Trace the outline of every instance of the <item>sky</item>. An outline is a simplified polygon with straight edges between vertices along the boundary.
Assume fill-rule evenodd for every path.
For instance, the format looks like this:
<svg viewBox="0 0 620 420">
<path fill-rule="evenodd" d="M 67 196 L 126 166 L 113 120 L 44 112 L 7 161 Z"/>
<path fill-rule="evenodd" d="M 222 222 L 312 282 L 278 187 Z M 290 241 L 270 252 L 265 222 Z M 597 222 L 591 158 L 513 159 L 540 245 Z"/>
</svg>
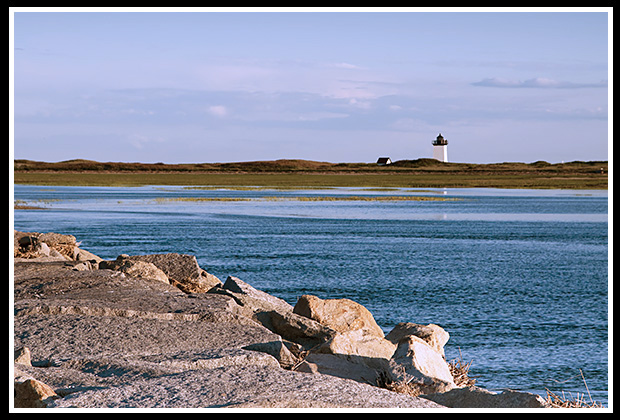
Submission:
<svg viewBox="0 0 620 420">
<path fill-rule="evenodd" d="M 611 132 L 609 110 L 611 101 L 609 8 L 542 9 L 546 12 L 499 9 L 338 9 L 302 10 L 172 9 L 55 9 L 13 8 L 10 47 L 12 74 L 13 124 L 10 128 L 14 158 L 54 162 L 72 159 L 124 162 L 198 163 L 286 159 L 303 159 L 334 162 L 375 162 L 381 155 L 396 160 L 432 157 L 432 142 L 440 132 L 448 141 L 449 161 L 471 163 L 594 160 L 608 160 Z"/>
</svg>

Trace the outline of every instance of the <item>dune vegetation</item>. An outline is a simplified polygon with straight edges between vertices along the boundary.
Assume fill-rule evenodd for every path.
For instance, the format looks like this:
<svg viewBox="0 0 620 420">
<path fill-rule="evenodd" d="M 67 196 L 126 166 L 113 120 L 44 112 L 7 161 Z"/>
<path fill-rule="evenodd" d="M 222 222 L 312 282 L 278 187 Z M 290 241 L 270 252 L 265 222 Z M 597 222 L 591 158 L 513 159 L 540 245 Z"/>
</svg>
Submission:
<svg viewBox="0 0 620 420">
<path fill-rule="evenodd" d="M 430 159 L 404 160 L 383 166 L 372 163 L 337 163 L 284 159 L 280 160 L 224 163 L 192 163 L 184 164 L 105 162 L 76 159 L 62 162 L 46 162 L 23 160 L 14 160 L 14 184 L 57 185 L 126 186 L 155 185 L 217 186 L 265 186 L 282 188 L 301 187 L 313 188 L 321 187 L 416 188 L 455 188 L 478 187 L 509 188 L 596 189 L 608 189 L 608 161 L 576 161 L 556 164 L 540 161 L 531 163 L 511 162 L 484 164 L 460 163 L 445 163 Z"/>
</svg>

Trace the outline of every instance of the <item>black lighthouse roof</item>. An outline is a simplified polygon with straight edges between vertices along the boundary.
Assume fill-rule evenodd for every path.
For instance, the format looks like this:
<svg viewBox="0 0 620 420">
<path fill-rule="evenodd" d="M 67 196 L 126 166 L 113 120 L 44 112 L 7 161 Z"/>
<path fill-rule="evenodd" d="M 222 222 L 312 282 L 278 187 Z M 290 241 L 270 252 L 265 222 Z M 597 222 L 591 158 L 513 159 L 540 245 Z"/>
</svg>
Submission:
<svg viewBox="0 0 620 420">
<path fill-rule="evenodd" d="M 435 145 L 447 145 L 448 143 L 448 142 L 440 133 L 437 137 L 436 140 L 434 140 L 432 144 Z"/>
</svg>

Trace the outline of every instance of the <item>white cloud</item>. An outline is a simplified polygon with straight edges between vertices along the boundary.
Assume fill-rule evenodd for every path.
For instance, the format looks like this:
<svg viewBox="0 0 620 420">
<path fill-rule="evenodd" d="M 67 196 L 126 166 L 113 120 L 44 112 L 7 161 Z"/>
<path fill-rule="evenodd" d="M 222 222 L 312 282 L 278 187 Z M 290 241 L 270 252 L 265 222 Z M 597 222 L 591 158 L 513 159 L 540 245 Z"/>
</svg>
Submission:
<svg viewBox="0 0 620 420">
<path fill-rule="evenodd" d="M 608 83 L 604 80 L 597 83 L 577 83 L 565 81 L 557 81 L 553 79 L 537 77 L 537 78 L 522 80 L 515 80 L 499 78 L 487 78 L 471 84 L 475 86 L 509 88 L 557 88 L 561 89 L 586 88 L 607 87 Z"/>
<path fill-rule="evenodd" d="M 227 107 L 222 105 L 212 105 L 214 106 L 210 106 L 207 108 L 207 112 L 211 115 L 221 118 L 226 117 L 229 113 L 229 111 Z"/>
<path fill-rule="evenodd" d="M 360 69 L 362 68 L 356 65 L 344 62 L 340 62 L 342 63 L 332 63 L 328 65 L 328 67 L 332 67 L 345 69 L 349 69 L 353 70 L 354 69 Z"/>
<path fill-rule="evenodd" d="M 128 136 L 129 143 L 136 149 L 144 149 L 145 147 L 154 143 L 162 143 L 166 141 L 161 137 L 155 137 L 142 134 L 137 134 L 135 133 Z"/>
<path fill-rule="evenodd" d="M 370 109 L 372 106 L 371 102 L 366 100 L 366 101 L 359 100 L 354 98 L 351 98 L 348 102 L 348 104 L 356 108 L 363 109 Z"/>
</svg>

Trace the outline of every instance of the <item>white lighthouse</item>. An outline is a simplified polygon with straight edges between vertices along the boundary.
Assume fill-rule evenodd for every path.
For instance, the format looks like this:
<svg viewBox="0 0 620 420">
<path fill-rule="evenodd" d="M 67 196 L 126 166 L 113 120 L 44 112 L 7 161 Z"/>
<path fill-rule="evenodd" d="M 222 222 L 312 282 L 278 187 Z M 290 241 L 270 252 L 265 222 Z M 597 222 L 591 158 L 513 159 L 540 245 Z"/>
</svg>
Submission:
<svg viewBox="0 0 620 420">
<path fill-rule="evenodd" d="M 438 160 L 442 162 L 448 162 L 447 149 L 448 142 L 440 133 L 437 138 L 433 142 L 433 158 Z"/>
</svg>

